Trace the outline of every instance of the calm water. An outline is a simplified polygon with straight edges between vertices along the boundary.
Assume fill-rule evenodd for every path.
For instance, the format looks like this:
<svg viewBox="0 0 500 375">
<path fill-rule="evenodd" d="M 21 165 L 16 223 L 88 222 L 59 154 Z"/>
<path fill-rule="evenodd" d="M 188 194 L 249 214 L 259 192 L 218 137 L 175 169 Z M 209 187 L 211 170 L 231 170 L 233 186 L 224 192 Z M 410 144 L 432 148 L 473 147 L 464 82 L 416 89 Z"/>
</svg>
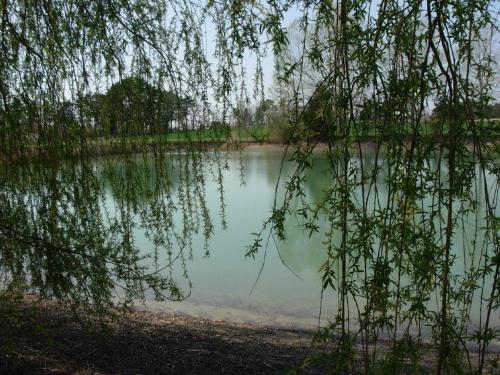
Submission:
<svg viewBox="0 0 500 375">
<path fill-rule="evenodd" d="M 273 204 L 275 188 L 283 155 L 281 151 L 245 151 L 244 153 L 229 154 L 228 169 L 224 171 L 224 192 L 227 228 L 223 228 L 218 216 L 220 201 L 216 179 L 207 172 L 206 195 L 209 209 L 214 219 L 214 234 L 209 242 L 210 256 L 205 256 L 203 236 L 199 234 L 194 237 L 192 260 L 186 265 L 192 285 L 191 294 L 185 301 L 158 303 L 151 300 L 146 303 L 148 308 L 166 311 L 187 313 L 212 319 L 293 327 L 310 328 L 317 326 L 320 307 L 321 277 L 319 270 L 326 258 L 323 235 L 310 237 L 299 227 L 297 219 L 291 218 L 286 222 L 288 239 L 276 247 L 271 241 L 266 256 L 262 250 L 255 259 L 245 258 L 245 249 L 253 240 L 252 232 L 258 232 L 262 223 L 269 215 Z M 310 200 L 318 200 L 329 183 L 326 161 L 318 154 L 313 169 L 307 174 L 306 193 Z M 463 244 L 472 227 L 463 229 L 454 250 L 457 260 L 453 272 L 458 273 L 463 272 Z M 323 297 L 322 319 L 323 323 L 334 316 L 337 299 L 333 292 L 327 292 Z M 137 227 L 135 234 L 138 245 L 146 251 L 151 247 L 151 242 L 147 239 L 143 230 Z M 106 191 L 107 200 L 111 206 L 114 197 L 112 189 L 108 187 Z M 263 270 L 252 292 L 252 287 L 265 260 Z M 291 163 L 284 167 L 284 175 L 290 173 Z M 187 282 L 178 275 L 181 286 L 187 287 Z M 241 178 L 241 164 L 245 170 L 243 182 Z M 368 155 L 366 165 L 373 161 L 373 156 Z M 488 183 L 493 184 L 493 177 L 487 176 Z M 382 190 L 378 192 L 382 197 L 387 193 Z M 320 231 L 326 231 L 326 221 Z M 479 316 L 473 315 L 472 320 L 477 320 Z"/>
</svg>

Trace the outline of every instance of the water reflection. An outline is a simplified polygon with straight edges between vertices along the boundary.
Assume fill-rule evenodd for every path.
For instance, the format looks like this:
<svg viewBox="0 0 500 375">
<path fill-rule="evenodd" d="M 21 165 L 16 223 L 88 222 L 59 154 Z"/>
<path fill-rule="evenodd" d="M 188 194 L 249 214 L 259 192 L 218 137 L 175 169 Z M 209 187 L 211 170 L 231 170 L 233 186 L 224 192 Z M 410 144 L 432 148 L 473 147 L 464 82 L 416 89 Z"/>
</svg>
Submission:
<svg viewBox="0 0 500 375">
<path fill-rule="evenodd" d="M 293 212 L 299 205 L 291 205 L 292 213 L 286 220 L 287 239 L 281 243 L 276 243 L 270 238 L 267 254 L 261 253 L 255 262 L 244 258 L 245 247 L 252 241 L 252 234 L 270 214 L 274 199 L 274 193 L 283 155 L 281 151 L 252 151 L 230 154 L 228 161 L 228 169 L 224 170 L 224 196 L 226 207 L 227 230 L 223 230 L 221 222 L 214 222 L 213 235 L 207 242 L 211 252 L 210 257 L 205 257 L 206 242 L 200 232 L 195 231 L 191 246 L 189 269 L 189 279 L 182 285 L 187 288 L 192 284 L 191 297 L 187 300 L 177 304 L 167 303 L 154 307 L 193 313 L 219 319 L 244 320 L 278 323 L 299 326 L 312 326 L 317 324 L 321 286 L 321 268 L 327 258 L 325 247 L 325 234 L 331 229 L 324 210 L 318 220 L 318 232 L 310 236 L 304 229 L 305 219 Z M 452 270 L 458 284 L 472 264 L 477 268 L 482 253 L 471 248 L 484 240 L 484 232 L 475 230 L 484 226 L 484 207 L 480 206 L 457 227 Z M 332 178 L 328 161 L 320 153 L 314 156 L 313 168 L 306 172 L 304 181 L 306 194 L 305 200 L 313 205 L 324 200 L 326 192 L 330 190 L 335 182 Z M 384 171 L 386 159 L 380 155 L 376 158 L 373 152 L 365 152 L 363 161 L 366 176 L 370 176 L 376 163 L 382 168 L 377 177 L 375 187 L 368 178 L 364 189 L 377 189 L 377 196 L 372 195 L 366 202 L 369 213 L 389 203 L 387 178 L 397 178 L 394 171 L 389 174 Z M 219 185 L 211 173 L 206 173 L 205 182 L 206 209 L 211 213 L 218 212 Z M 409 259 L 413 259 L 415 267 L 429 268 L 424 274 L 431 274 L 430 265 L 437 262 L 433 254 L 420 251 L 424 246 L 416 243 L 414 248 L 407 249 Z M 323 300 L 323 316 L 331 318 L 335 314 L 338 296 L 332 291 L 328 291 Z M 134 234 L 139 248 L 146 252 L 154 245 L 143 228 L 136 228 Z M 416 273 L 401 274 L 401 283 L 410 289 L 415 284 L 421 285 L 425 280 L 412 279 Z M 416 221 L 419 217 L 418 210 L 433 206 L 433 197 L 421 199 L 420 207 L 411 208 Z M 433 309 L 438 305 L 439 287 L 427 303 L 428 308 Z M 446 172 L 446 167 L 428 159 L 429 170 Z M 165 188 L 172 189 L 178 186 L 174 173 L 168 172 L 171 178 Z M 293 163 L 286 162 L 282 171 L 283 176 L 289 176 L 293 170 Z M 380 238 L 373 234 L 370 246 L 375 250 L 380 248 Z M 356 279 L 360 282 L 366 277 L 374 277 L 373 268 L 366 275 L 360 270 Z M 263 261 L 266 265 L 251 295 L 252 287 Z M 239 170 L 240 158 L 245 168 L 245 184 L 241 182 Z M 171 219 L 173 225 L 179 225 L 183 219 L 178 211 Z M 479 309 L 472 309 L 472 322 L 476 325 L 480 315 Z M 494 175 L 487 175 L 486 179 L 488 186 L 494 186 Z M 362 200 L 361 191 L 354 191 L 357 203 L 361 205 Z M 111 189 L 108 200 L 117 199 L 116 190 Z M 166 163 L 164 167 L 170 171 L 175 170 L 175 165 Z M 479 185 L 477 198 L 481 203 L 482 189 Z M 147 179 L 149 184 L 154 185 L 154 174 Z M 178 199 L 170 198 L 173 206 L 179 205 Z M 278 196 L 282 196 L 284 189 L 281 185 L 278 190 Z M 442 225 L 439 217 L 435 218 L 436 227 Z M 413 306 L 409 295 L 405 306 Z M 480 296 L 476 294 L 473 301 L 480 303 Z M 150 202 L 151 196 L 144 196 L 143 201 Z M 360 163 L 360 159 L 352 158 L 351 163 Z M 173 271 L 176 277 L 182 277 L 181 272 Z M 353 226 L 357 225 L 356 217 L 352 216 Z M 357 301 L 362 308 L 364 302 L 362 298 Z M 101 178 L 109 183 L 109 179 L 103 174 Z M 176 252 L 174 243 L 172 253 Z M 486 286 L 486 292 L 492 288 Z M 152 161 L 145 159 L 145 164 Z M 116 168 L 123 168 L 116 163 Z"/>
<path fill-rule="evenodd" d="M 76 160 L 50 165 L 4 166 L 0 194 L 2 213 L 1 227 L 4 280 L 13 277 L 18 284 L 31 282 L 40 291 L 64 299 L 77 298 L 84 304 L 103 301 L 113 294 L 133 301 L 145 294 L 149 307 L 193 313 L 218 319 L 313 327 L 317 324 L 322 282 L 321 268 L 327 259 L 325 240 L 339 246 L 340 236 L 327 217 L 332 211 L 327 204 L 318 210 L 317 231 L 310 236 L 305 227 L 308 219 L 298 214 L 299 201 L 292 202 L 285 224 L 287 240 L 277 243 L 269 236 L 268 252 L 261 251 L 255 261 L 245 258 L 245 249 L 272 210 L 276 185 L 280 173 L 282 182 L 293 173 L 295 163 L 287 161 L 281 169 L 282 151 L 261 150 L 227 154 L 158 154 L 104 157 L 92 161 Z M 391 195 L 391 184 L 401 183 L 403 166 L 381 154 L 366 150 L 363 154 L 364 191 L 358 184 L 350 193 L 354 205 L 348 219 L 354 234 L 363 224 L 363 217 L 355 208 L 365 205 L 367 215 L 371 217 L 370 234 L 363 238 L 355 238 L 369 254 L 355 254 L 348 262 L 358 289 L 357 307 L 362 309 L 366 302 L 365 296 L 377 287 L 377 273 L 387 273 L 397 280 L 396 270 L 387 266 L 398 261 L 395 255 L 401 246 L 400 229 L 405 220 L 411 220 L 412 231 L 405 240 L 403 251 L 409 268 L 399 276 L 405 294 L 404 309 L 420 309 L 418 295 L 423 290 L 428 297 L 424 311 L 434 311 L 438 305 L 439 289 L 436 278 L 443 223 L 440 211 L 430 221 L 422 221 L 436 205 L 436 197 L 431 194 L 419 197 L 401 213 L 399 196 Z M 455 229 L 453 253 L 452 282 L 458 291 L 461 283 L 469 282 L 480 268 L 491 240 L 485 237 L 485 206 L 480 204 L 474 211 L 458 199 L 454 209 L 461 219 Z M 319 203 L 337 192 L 335 171 L 322 153 L 313 156 L 313 167 L 304 173 L 304 201 L 313 212 Z M 446 166 L 430 156 L 415 182 L 421 186 L 445 183 Z M 492 173 L 482 176 L 479 167 L 475 166 L 477 200 L 484 203 L 485 183 L 491 194 L 498 194 L 498 182 Z M 323 296 L 323 320 L 334 317 L 338 306 L 338 295 L 330 288 Z M 470 320 L 476 326 L 485 310 L 479 288 L 474 294 Z M 162 289 L 174 298 L 190 294 L 186 301 L 154 303 L 155 299 L 162 298 Z M 387 226 L 381 228 L 375 216 L 385 212 L 395 212 Z M 485 295 L 490 294 L 493 278 L 492 274 L 481 280 Z M 389 295 L 394 287 L 381 280 L 379 286 Z M 466 302 L 452 308 L 458 317 Z M 284 187 L 282 183 L 277 189 L 278 199 L 284 196 Z M 349 160 L 350 165 L 362 165 L 358 156 Z M 252 293 L 252 287 L 264 262 L 264 268 Z M 67 251 L 54 251 L 53 242 Z M 499 323 L 498 314 L 494 314 L 494 325 Z M 242 184 L 241 163 L 245 171 Z M 15 231 L 28 233 L 18 237 Z"/>
</svg>

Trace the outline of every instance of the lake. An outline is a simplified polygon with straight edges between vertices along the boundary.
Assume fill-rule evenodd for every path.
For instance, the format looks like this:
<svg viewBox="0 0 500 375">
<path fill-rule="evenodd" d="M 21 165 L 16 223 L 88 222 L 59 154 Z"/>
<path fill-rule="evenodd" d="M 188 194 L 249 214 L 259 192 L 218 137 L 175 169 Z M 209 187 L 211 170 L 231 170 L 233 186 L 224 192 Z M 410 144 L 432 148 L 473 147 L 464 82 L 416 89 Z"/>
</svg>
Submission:
<svg viewBox="0 0 500 375">
<path fill-rule="evenodd" d="M 221 171 L 224 201 L 224 224 L 220 217 L 220 195 L 221 187 L 215 168 L 206 168 L 204 179 L 206 207 L 213 218 L 213 234 L 208 241 L 209 256 L 201 229 L 193 237 L 192 250 L 186 258 L 187 280 L 183 275 L 183 269 L 174 270 L 174 275 L 180 286 L 191 293 L 181 302 L 154 302 L 152 294 L 148 297 L 145 308 L 169 312 L 185 313 L 210 319 L 263 324 L 274 326 L 300 328 L 313 328 L 318 326 L 319 320 L 322 281 L 320 269 L 327 258 L 323 234 L 329 229 L 326 217 L 319 219 L 319 235 L 310 236 L 303 230 L 301 218 L 291 217 L 286 221 L 287 239 L 283 242 L 269 241 L 268 251 L 261 250 L 255 259 L 245 257 L 246 247 L 251 244 L 254 236 L 271 213 L 283 154 L 281 150 L 258 149 L 221 155 L 225 168 Z M 452 271 L 455 275 L 465 274 L 466 266 L 477 259 L 477 252 L 470 251 L 469 242 L 475 232 L 472 213 L 457 230 L 453 255 L 455 259 Z M 329 163 L 319 152 L 314 158 L 313 168 L 306 172 L 305 193 L 307 199 L 313 202 L 321 199 L 324 190 L 331 185 Z M 321 312 L 321 325 L 333 318 L 338 305 L 338 297 L 334 291 L 328 289 L 323 296 Z M 139 224 L 134 230 L 135 241 L 142 252 L 148 253 L 153 246 L 153 240 Z M 104 178 L 107 211 L 112 213 L 116 192 Z M 116 174 L 126 175 L 124 166 L 119 158 L 113 157 L 110 164 Z M 169 167 L 170 188 L 176 190 L 176 162 L 172 161 Z M 484 312 L 472 308 L 470 321 L 473 326 L 477 325 Z M 379 198 L 386 199 L 387 193 L 382 177 L 377 182 Z M 281 181 L 292 172 L 292 162 L 285 162 Z M 372 150 L 364 155 L 365 167 L 373 164 L 374 154 Z M 173 223 L 178 226 L 182 221 L 182 210 L 177 210 L 173 217 Z M 436 288 L 433 299 L 428 301 L 428 306 L 438 306 L 439 292 Z M 153 156 L 146 157 L 140 156 L 139 165 L 153 163 Z M 485 181 L 493 188 L 497 185 L 493 175 L 488 174 Z M 284 188 L 282 182 L 277 189 L 279 199 L 283 194 Z M 160 245 L 157 257 L 160 263 L 163 256 Z M 499 323 L 499 314 L 494 314 L 494 325 Z M 480 243 L 482 234 L 478 233 L 475 238 L 476 243 Z M 480 217 L 485 209 L 480 206 L 477 211 Z M 171 198 L 174 205 L 179 204 L 178 198 Z M 402 283 L 412 282 L 403 278 Z M 352 158 L 351 163 L 356 163 L 357 159 Z M 137 214 L 137 224 L 141 215 Z"/>
</svg>

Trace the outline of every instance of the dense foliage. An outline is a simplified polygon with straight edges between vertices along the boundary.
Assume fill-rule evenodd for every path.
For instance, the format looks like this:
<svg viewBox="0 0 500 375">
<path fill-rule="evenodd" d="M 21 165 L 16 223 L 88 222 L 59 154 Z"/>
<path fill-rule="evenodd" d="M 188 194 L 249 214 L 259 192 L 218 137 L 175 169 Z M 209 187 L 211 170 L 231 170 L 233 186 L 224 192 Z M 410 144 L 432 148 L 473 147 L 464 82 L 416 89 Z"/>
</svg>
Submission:
<svg viewBox="0 0 500 375">
<path fill-rule="evenodd" d="M 332 373 L 353 373 L 360 366 L 354 345 L 359 342 L 363 373 L 421 373 L 426 341 L 435 355 L 437 374 L 482 373 L 487 365 L 484 354 L 500 334 L 495 322 L 500 302 L 500 255 L 498 205 L 498 134 L 484 109 L 492 104 L 496 72 L 494 63 L 497 4 L 488 0 L 460 1 L 414 0 L 373 2 L 362 0 L 322 1 L 209 1 L 204 3 L 177 1 L 116 0 L 108 1 L 3 1 L 0 5 L 0 268 L 5 287 L 19 288 L 102 309 L 117 300 L 128 303 L 152 288 L 157 298 L 180 298 L 182 294 L 174 280 L 174 264 L 185 270 L 192 250 L 190 235 L 201 230 L 207 240 L 212 232 L 212 218 L 206 206 L 204 184 L 209 168 L 220 187 L 220 217 L 224 221 L 223 180 L 224 154 L 205 152 L 208 144 L 189 131 L 215 124 L 225 128 L 238 107 L 248 99 L 246 61 L 252 53 L 256 61 L 254 83 L 260 118 L 265 107 L 262 61 L 266 48 L 275 54 L 279 102 L 286 110 L 288 139 L 298 145 L 290 155 L 297 169 L 286 180 L 286 194 L 275 202 L 272 213 L 246 254 L 256 257 L 267 236 L 280 240 L 286 238 L 284 220 L 296 215 L 308 234 L 323 236 L 328 259 L 321 269 L 324 289 L 333 288 L 338 292 L 338 313 L 321 338 L 336 347 L 329 356 L 316 358 L 327 363 Z M 131 136 L 161 127 L 173 118 L 186 135 L 185 150 L 169 154 L 165 142 L 140 139 L 145 150 L 154 152 L 154 165 L 149 165 L 139 156 L 126 155 L 122 173 L 114 173 L 113 158 L 94 160 L 96 151 L 111 144 L 89 136 L 89 130 L 107 123 L 116 143 L 127 146 Z M 321 139 L 327 146 L 331 183 L 319 201 L 308 202 L 303 191 L 315 144 Z M 132 236 L 136 219 L 151 237 L 153 266 L 148 268 Z M 106 189 L 96 177 L 103 172 L 119 198 L 116 207 L 106 207 Z M 363 137 L 369 136 L 377 155 L 370 165 L 365 165 Z M 292 36 L 283 20 L 289 11 L 300 14 Z M 468 224 L 474 228 L 473 238 L 457 238 L 457 228 Z M 478 327 L 469 325 L 471 310 L 478 310 L 482 318 Z M 479 351 L 476 362 L 472 363 L 468 342 L 475 342 Z M 319 233 L 319 218 L 327 218 L 329 231 Z M 145 96 L 139 101 L 123 97 L 125 92 Z M 170 173 L 178 174 L 179 186 L 172 186 Z M 388 190 L 386 201 L 379 198 L 381 185 Z M 182 223 L 174 222 L 173 213 L 182 212 Z M 489 187 L 486 177 L 492 175 L 497 183 Z M 435 102 L 437 115 L 428 120 Z M 205 42 L 207 27 L 213 43 Z M 381 341 L 388 342 L 383 351 L 378 348 Z M 430 327 L 430 335 L 423 334 L 423 327 Z M 453 256 L 456 246 L 463 257 Z"/>
</svg>

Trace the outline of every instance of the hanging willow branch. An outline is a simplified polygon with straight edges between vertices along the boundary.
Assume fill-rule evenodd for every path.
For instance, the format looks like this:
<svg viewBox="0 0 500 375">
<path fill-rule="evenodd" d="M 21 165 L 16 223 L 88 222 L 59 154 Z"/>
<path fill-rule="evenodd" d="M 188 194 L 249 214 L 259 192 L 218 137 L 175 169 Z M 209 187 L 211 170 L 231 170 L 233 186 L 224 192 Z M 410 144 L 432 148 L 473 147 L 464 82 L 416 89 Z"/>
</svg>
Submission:
<svg viewBox="0 0 500 375">
<path fill-rule="evenodd" d="M 183 297 L 174 274 L 176 263 L 187 279 L 187 263 L 194 253 L 192 237 L 201 231 L 207 245 L 214 228 L 206 200 L 206 178 L 214 178 L 218 185 L 221 222 L 225 224 L 224 175 L 227 154 L 205 152 L 232 142 L 230 126 L 241 122 L 242 103 L 248 103 L 246 61 L 256 55 L 255 95 L 262 105 L 265 48 L 274 52 L 278 110 L 287 117 L 283 133 L 295 170 L 288 176 L 279 176 L 286 192 L 274 201 L 273 212 L 246 254 L 256 257 L 265 237 L 285 241 L 289 217 L 297 217 L 309 236 L 323 236 L 326 260 L 321 270 L 324 291 L 335 289 L 338 311 L 322 337 L 337 347 L 325 360 L 333 373 L 354 373 L 362 359 L 364 373 L 421 373 L 427 342 L 438 374 L 485 372 L 489 345 L 499 340 L 498 323 L 500 250 L 498 232 L 498 126 L 486 113 L 496 96 L 496 3 L 488 1 L 387 0 L 289 1 L 211 1 L 205 2 L 125 0 L 99 1 L 0 1 L 0 271 L 5 286 L 30 290 L 87 305 L 107 306 L 117 296 L 127 303 L 152 290 L 158 299 Z M 309 196 L 304 185 L 318 158 L 315 147 L 322 144 L 328 165 L 328 185 L 318 199 Z M 151 251 L 136 248 L 135 225 L 145 230 Z M 120 159 L 95 157 L 114 153 L 122 155 Z M 478 345 L 475 357 L 468 347 L 471 341 Z M 290 13 L 300 19 L 289 23 Z"/>
</svg>

